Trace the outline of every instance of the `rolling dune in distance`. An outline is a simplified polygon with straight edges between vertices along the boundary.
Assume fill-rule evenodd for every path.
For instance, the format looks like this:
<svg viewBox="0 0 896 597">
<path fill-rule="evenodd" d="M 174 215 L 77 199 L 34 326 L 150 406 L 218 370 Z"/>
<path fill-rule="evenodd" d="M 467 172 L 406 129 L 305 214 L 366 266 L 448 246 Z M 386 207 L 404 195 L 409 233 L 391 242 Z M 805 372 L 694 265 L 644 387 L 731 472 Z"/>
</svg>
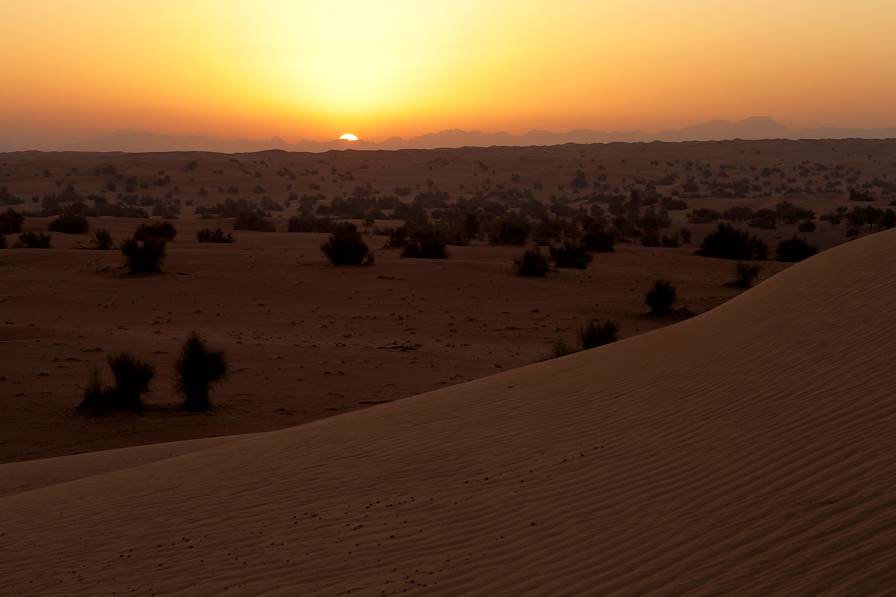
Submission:
<svg viewBox="0 0 896 597">
<path fill-rule="evenodd" d="M 896 333 L 891 301 L 896 294 L 896 232 L 885 232 L 840 245 L 774 276 L 757 287 L 698 317 L 610 345 L 414 397 L 276 432 L 180 444 L 168 453 L 147 447 L 0 465 L 0 479 L 23 478 L 39 468 L 38 479 L 7 487 L 0 501 L 0 593 L 23 595 L 171 594 L 177 595 L 264 594 L 523 593 L 661 594 L 884 593 L 896 583 L 896 455 L 893 351 Z"/>
</svg>

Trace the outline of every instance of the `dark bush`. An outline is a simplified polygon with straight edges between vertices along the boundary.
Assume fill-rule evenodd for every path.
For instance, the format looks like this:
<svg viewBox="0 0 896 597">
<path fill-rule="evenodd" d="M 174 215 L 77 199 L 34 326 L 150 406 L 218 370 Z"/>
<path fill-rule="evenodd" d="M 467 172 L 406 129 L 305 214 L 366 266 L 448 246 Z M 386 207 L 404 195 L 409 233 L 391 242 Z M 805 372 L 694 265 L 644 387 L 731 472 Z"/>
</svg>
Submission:
<svg viewBox="0 0 896 597">
<path fill-rule="evenodd" d="M 129 353 L 119 353 L 109 357 L 108 364 L 112 371 L 115 379 L 115 386 L 106 386 L 102 384 L 98 372 L 94 371 L 85 391 L 83 399 L 78 408 L 79 412 L 87 414 L 100 414 L 119 411 L 140 412 L 143 408 L 142 395 L 149 390 L 149 385 L 154 375 L 153 367 L 147 363 L 141 361 Z"/>
<path fill-rule="evenodd" d="M 166 241 L 162 238 L 150 236 L 141 241 L 135 237 L 124 242 L 121 246 L 121 251 L 125 258 L 129 273 L 133 274 L 148 273 L 160 273 L 162 263 L 165 257 Z"/>
<path fill-rule="evenodd" d="M 794 236 L 795 237 L 780 242 L 777 248 L 776 255 L 776 260 L 783 262 L 797 262 L 808 258 L 814 255 L 818 252 L 817 248 L 807 243 L 804 239 Z"/>
<path fill-rule="evenodd" d="M 805 220 L 799 224 L 799 232 L 804 233 L 810 233 L 816 231 L 816 225 L 813 221 L 809 220 Z"/>
<path fill-rule="evenodd" d="M 741 260 L 765 260 L 768 255 L 768 247 L 763 241 L 747 232 L 734 227 L 728 224 L 719 224 L 717 230 L 706 236 L 697 254 L 702 256 Z"/>
<path fill-rule="evenodd" d="M 391 231 L 389 240 L 387 243 L 387 247 L 392 248 L 398 248 L 406 246 L 408 242 L 408 235 L 409 237 L 407 226 L 401 226 Z"/>
<path fill-rule="evenodd" d="M 326 217 L 316 217 L 312 215 L 292 216 L 288 221 L 287 228 L 288 232 L 294 232 L 298 233 L 305 232 L 309 232 L 324 233 L 331 232 L 333 228 L 333 223 L 331 219 Z"/>
<path fill-rule="evenodd" d="M 548 258 L 536 247 L 526 249 L 519 258 L 515 260 L 515 269 L 517 274 L 524 277 L 545 277 L 550 268 Z"/>
<path fill-rule="evenodd" d="M 209 397 L 209 387 L 215 382 L 226 376 L 227 370 L 227 365 L 225 357 L 222 351 L 210 350 L 199 336 L 194 331 L 184 345 L 176 364 L 177 382 L 178 389 L 185 397 L 185 407 L 190 410 L 207 410 L 211 408 Z"/>
<path fill-rule="evenodd" d="M 642 246 L 647 247 L 657 247 L 661 246 L 661 238 L 657 235 L 650 234 L 646 234 L 641 237 L 641 242 Z"/>
<path fill-rule="evenodd" d="M 176 228 L 170 222 L 164 221 L 151 221 L 153 222 L 143 223 L 139 225 L 134 234 L 134 240 L 144 241 L 150 238 L 164 239 L 166 241 L 173 241 L 177 233 Z"/>
<path fill-rule="evenodd" d="M 512 215 L 504 218 L 498 222 L 490 237 L 490 243 L 494 245 L 521 245 L 525 244 L 531 231 L 531 224 L 527 219 L 520 216 Z"/>
<path fill-rule="evenodd" d="M 97 249 L 102 250 L 108 250 L 112 248 L 114 243 L 110 233 L 107 229 L 102 228 L 95 231 L 93 238 L 93 242 Z"/>
<path fill-rule="evenodd" d="M 341 223 L 336 225 L 330 237 L 320 248 L 334 266 L 343 266 L 367 264 L 372 264 L 373 256 L 355 225 L 351 223 Z"/>
<path fill-rule="evenodd" d="M 661 239 L 661 243 L 663 247 L 670 248 L 675 248 L 680 246 L 678 234 L 672 234 L 670 235 L 663 235 Z"/>
<path fill-rule="evenodd" d="M 415 230 L 410 236 L 402 252 L 402 257 L 409 258 L 440 259 L 447 259 L 446 240 L 438 229 L 431 227 L 426 228 Z"/>
<path fill-rule="evenodd" d="M 245 210 L 238 213 L 235 219 L 233 227 L 234 230 L 254 231 L 265 232 L 275 232 L 275 225 L 267 218 L 265 213 L 261 210 L 256 209 L 254 210 Z"/>
<path fill-rule="evenodd" d="M 20 213 L 10 208 L 0 214 L 0 234 L 16 234 L 21 232 L 22 227 L 25 217 Z"/>
<path fill-rule="evenodd" d="M 19 241 L 24 248 L 36 248 L 41 249 L 50 248 L 51 241 L 52 237 L 41 232 L 26 232 L 19 235 Z"/>
<path fill-rule="evenodd" d="M 226 233 L 223 229 L 219 228 L 213 230 L 208 227 L 197 232 L 197 241 L 200 243 L 234 243 L 234 238 L 231 233 Z"/>
<path fill-rule="evenodd" d="M 735 269 L 736 275 L 734 283 L 735 286 L 746 289 L 751 288 L 755 280 L 758 276 L 761 270 L 760 266 L 743 262 L 738 262 Z"/>
<path fill-rule="evenodd" d="M 652 314 L 658 316 L 667 315 L 672 312 L 672 307 L 677 299 L 677 294 L 675 288 L 670 283 L 660 280 L 655 283 L 653 288 L 646 294 L 645 301 L 650 308 Z"/>
<path fill-rule="evenodd" d="M 597 252 L 614 252 L 615 235 L 610 232 L 599 230 L 591 230 L 585 232 L 582 238 L 582 243 L 587 250 Z"/>
<path fill-rule="evenodd" d="M 70 212 L 65 212 L 51 221 L 48 226 L 48 231 L 70 234 L 86 234 L 89 230 L 89 220 L 83 215 Z"/>
<path fill-rule="evenodd" d="M 583 350 L 593 348 L 614 342 L 618 339 L 618 325 L 613 320 L 591 320 L 580 328 L 577 335 L 579 347 Z"/>
<path fill-rule="evenodd" d="M 588 252 L 584 244 L 569 241 L 565 241 L 562 245 L 550 247 L 550 253 L 551 259 L 557 268 L 586 269 L 592 258 Z"/>
</svg>

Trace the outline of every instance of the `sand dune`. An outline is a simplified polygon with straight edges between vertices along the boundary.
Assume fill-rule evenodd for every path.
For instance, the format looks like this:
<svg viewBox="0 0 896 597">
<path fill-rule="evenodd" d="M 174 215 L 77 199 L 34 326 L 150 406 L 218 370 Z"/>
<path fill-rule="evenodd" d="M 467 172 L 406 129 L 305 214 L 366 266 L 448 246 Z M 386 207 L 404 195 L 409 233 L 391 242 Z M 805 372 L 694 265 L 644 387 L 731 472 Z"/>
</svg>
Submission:
<svg viewBox="0 0 896 597">
<path fill-rule="evenodd" d="M 0 592 L 7 594 L 263 594 L 440 592 L 485 594 L 535 592 L 755 594 L 883 592 L 896 584 L 896 438 L 893 298 L 896 294 L 896 233 L 884 233 L 842 245 L 785 271 L 743 295 L 697 318 L 605 347 L 377 407 L 281 431 L 181 448 L 174 457 L 141 462 L 136 449 L 58 459 L 70 473 L 48 487 L 31 480 L 0 500 Z M 55 468 L 51 460 L 0 466 L 0 477 Z"/>
</svg>

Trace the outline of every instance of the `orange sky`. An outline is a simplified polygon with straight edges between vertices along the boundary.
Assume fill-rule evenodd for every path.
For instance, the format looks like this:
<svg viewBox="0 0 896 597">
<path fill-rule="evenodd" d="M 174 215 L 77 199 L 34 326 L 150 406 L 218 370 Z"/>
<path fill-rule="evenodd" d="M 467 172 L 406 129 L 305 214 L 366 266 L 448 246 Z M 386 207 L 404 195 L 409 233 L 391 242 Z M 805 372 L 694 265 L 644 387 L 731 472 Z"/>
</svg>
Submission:
<svg viewBox="0 0 896 597">
<path fill-rule="evenodd" d="M 208 134 L 223 137 L 331 139 L 348 130 L 368 139 L 414 135 L 448 128 L 523 131 L 533 128 L 564 130 L 577 128 L 659 130 L 711 119 L 769 115 L 795 127 L 826 125 L 868 127 L 896 125 L 893 106 L 896 95 L 896 7 L 891 0 L 131 0 L 0 0 L 0 84 L 0 136 L 64 140 L 118 130 Z"/>
</svg>

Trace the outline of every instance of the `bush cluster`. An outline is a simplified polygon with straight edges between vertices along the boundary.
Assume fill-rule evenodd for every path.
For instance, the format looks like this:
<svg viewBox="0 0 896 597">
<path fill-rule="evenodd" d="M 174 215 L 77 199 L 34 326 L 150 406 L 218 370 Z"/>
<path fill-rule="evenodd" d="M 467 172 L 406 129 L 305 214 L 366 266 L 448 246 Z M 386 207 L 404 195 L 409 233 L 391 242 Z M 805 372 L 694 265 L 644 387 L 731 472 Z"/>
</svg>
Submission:
<svg viewBox="0 0 896 597">
<path fill-rule="evenodd" d="M 200 243 L 234 243 L 234 238 L 231 233 L 227 233 L 219 227 L 214 229 L 206 228 L 197 232 L 197 241 Z"/>
</svg>

